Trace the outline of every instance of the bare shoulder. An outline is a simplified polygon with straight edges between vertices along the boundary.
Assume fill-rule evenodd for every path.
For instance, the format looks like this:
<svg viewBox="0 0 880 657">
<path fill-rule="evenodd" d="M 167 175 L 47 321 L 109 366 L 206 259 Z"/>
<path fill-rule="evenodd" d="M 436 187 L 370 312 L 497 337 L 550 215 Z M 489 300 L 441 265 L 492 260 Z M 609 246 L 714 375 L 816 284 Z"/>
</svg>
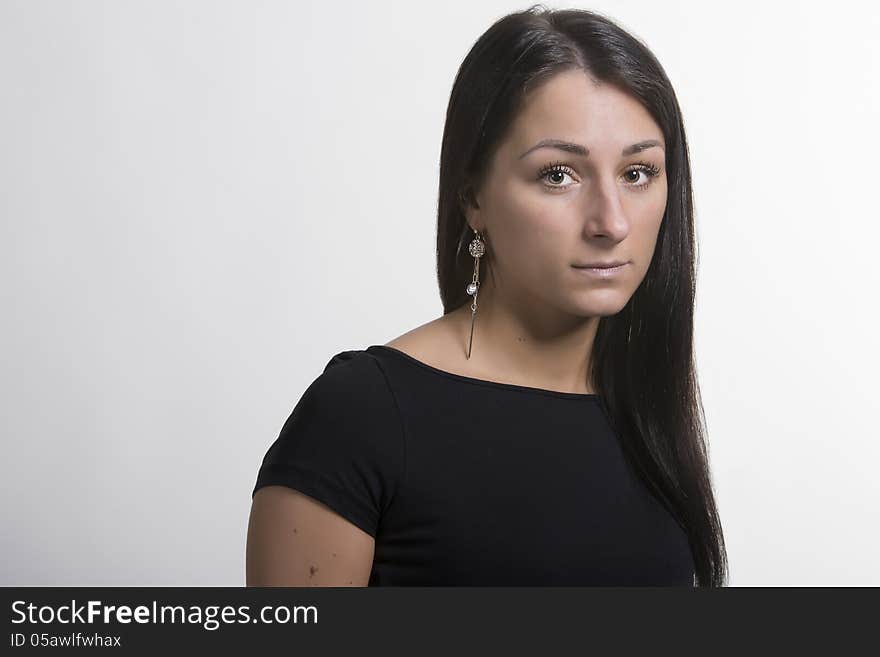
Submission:
<svg viewBox="0 0 880 657">
<path fill-rule="evenodd" d="M 403 352 L 425 363 L 444 370 L 461 369 L 463 366 L 461 362 L 462 348 L 458 313 L 454 311 L 419 326 L 391 340 L 385 345 Z"/>
</svg>

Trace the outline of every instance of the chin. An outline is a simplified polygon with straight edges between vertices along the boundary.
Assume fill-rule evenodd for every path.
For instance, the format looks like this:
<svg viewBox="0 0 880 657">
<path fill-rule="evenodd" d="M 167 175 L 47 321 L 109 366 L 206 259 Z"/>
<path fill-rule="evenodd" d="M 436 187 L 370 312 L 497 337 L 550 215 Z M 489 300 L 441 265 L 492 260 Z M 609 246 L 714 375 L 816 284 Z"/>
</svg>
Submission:
<svg viewBox="0 0 880 657">
<path fill-rule="evenodd" d="M 610 316 L 621 312 L 629 300 L 630 296 L 617 291 L 605 290 L 598 294 L 594 291 L 575 300 L 573 304 L 573 310 L 576 314 L 584 317 L 603 316 Z"/>
</svg>

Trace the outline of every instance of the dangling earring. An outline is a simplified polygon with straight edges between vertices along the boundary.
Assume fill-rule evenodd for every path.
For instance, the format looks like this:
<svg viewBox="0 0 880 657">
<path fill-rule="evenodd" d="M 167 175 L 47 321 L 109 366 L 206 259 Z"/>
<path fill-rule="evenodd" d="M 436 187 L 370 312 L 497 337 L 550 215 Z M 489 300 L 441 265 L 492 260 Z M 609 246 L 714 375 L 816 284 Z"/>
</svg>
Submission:
<svg viewBox="0 0 880 657">
<path fill-rule="evenodd" d="M 485 244 L 481 239 L 480 233 L 474 229 L 475 237 L 470 243 L 469 248 L 469 252 L 474 258 L 474 268 L 472 282 L 467 286 L 466 290 L 468 294 L 473 296 L 473 300 L 471 306 L 472 315 L 471 320 L 471 327 L 467 358 L 470 359 L 473 338 L 474 322 L 477 305 L 477 295 L 480 283 L 479 280 L 479 259 L 485 254 Z"/>
</svg>

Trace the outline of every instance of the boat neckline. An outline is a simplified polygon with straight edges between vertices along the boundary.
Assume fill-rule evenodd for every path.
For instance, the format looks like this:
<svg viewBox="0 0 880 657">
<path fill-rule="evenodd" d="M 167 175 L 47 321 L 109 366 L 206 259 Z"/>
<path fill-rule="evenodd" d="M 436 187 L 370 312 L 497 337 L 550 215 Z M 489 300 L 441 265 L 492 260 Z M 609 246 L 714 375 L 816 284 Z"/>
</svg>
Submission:
<svg viewBox="0 0 880 657">
<path fill-rule="evenodd" d="M 597 402 L 599 395 L 595 393 L 579 393 L 553 390 L 522 385 L 488 380 L 463 375 L 443 370 L 428 364 L 403 351 L 387 345 L 370 345 L 366 351 L 378 349 L 395 354 L 404 360 L 431 372 L 454 380 L 500 389 L 544 395 L 567 399 L 592 400 Z"/>
</svg>

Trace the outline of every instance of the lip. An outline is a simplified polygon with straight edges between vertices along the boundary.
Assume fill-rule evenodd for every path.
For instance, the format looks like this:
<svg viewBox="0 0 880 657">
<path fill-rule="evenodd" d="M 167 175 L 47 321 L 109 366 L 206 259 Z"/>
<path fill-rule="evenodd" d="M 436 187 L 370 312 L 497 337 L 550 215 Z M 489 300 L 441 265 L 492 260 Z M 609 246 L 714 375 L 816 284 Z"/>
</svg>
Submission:
<svg viewBox="0 0 880 657">
<path fill-rule="evenodd" d="M 580 265 L 572 265 L 575 267 L 579 268 L 583 268 L 590 267 L 588 268 L 611 267 L 616 267 L 623 264 L 626 264 L 630 261 L 609 261 L 605 262 L 595 261 L 596 262 L 591 262 Z"/>
<path fill-rule="evenodd" d="M 608 278 L 616 276 L 620 274 L 625 270 L 629 263 L 630 262 L 624 262 L 614 266 L 606 266 L 586 267 L 572 266 L 575 270 L 589 276 L 601 278 Z"/>
</svg>

